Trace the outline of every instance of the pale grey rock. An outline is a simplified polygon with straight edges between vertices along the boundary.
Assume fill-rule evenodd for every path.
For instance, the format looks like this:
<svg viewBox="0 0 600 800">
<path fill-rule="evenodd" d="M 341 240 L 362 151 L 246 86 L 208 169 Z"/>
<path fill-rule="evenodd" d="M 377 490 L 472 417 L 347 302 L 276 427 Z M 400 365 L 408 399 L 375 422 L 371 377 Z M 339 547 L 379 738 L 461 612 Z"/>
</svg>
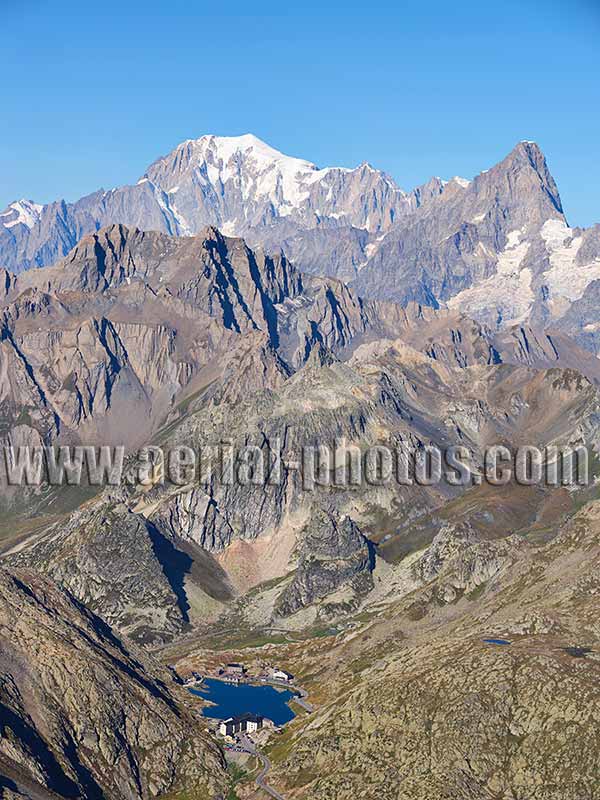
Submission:
<svg viewBox="0 0 600 800">
<path fill-rule="evenodd" d="M 372 570 L 375 564 L 371 546 L 358 527 L 350 518 L 336 519 L 334 515 L 320 512 L 312 516 L 301 539 L 299 563 L 292 581 L 277 599 L 277 613 L 283 617 L 290 616 L 317 601 L 321 603 L 328 597 L 343 588 L 348 588 L 352 597 L 344 602 L 349 605 L 357 602 L 373 588 Z M 335 603 L 333 608 L 320 609 L 322 616 L 330 615 L 335 612 Z"/>
<path fill-rule="evenodd" d="M 0 217 L 0 264 L 16 272 L 35 266 L 48 266 L 71 250 L 83 235 L 113 223 L 176 235 L 196 234 L 209 224 L 221 227 L 225 233 L 241 236 L 257 230 L 267 234 L 273 224 L 281 226 L 282 235 L 278 242 L 300 231 L 323 227 L 363 229 L 373 233 L 386 229 L 397 217 L 411 208 L 415 201 L 396 186 L 388 176 L 366 164 L 354 169 L 331 168 L 321 170 L 309 162 L 285 156 L 251 135 L 237 137 L 206 136 L 182 143 L 171 153 L 153 163 L 137 184 L 109 191 L 99 191 L 71 204 L 61 201 L 36 208 L 35 213 L 18 213 L 12 205 Z"/>
<path fill-rule="evenodd" d="M 92 506 L 74 512 L 66 523 L 53 526 L 30 547 L 7 557 L 5 562 L 17 567 L 33 568 L 50 576 L 54 581 L 128 637 L 149 644 L 167 641 L 185 628 L 187 621 L 187 608 L 170 583 L 165 567 L 157 556 L 158 538 L 144 518 L 129 512 L 125 506 L 95 502 Z"/>
</svg>

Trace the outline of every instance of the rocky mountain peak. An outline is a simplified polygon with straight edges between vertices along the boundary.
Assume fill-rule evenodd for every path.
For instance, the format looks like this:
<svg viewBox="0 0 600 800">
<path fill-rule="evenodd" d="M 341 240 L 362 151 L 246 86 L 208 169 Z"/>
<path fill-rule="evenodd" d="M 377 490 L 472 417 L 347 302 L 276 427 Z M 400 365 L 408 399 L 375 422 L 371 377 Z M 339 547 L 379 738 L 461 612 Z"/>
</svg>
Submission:
<svg viewBox="0 0 600 800">
<path fill-rule="evenodd" d="M 55 203 L 41 207 L 22 201 L 0 215 L 0 264 L 13 272 L 55 263 L 75 247 L 78 259 L 83 252 L 87 266 L 70 288 L 85 284 L 92 291 L 139 277 L 138 262 L 117 223 L 132 230 L 153 231 L 143 245 L 146 277 L 163 258 L 166 242 L 155 237 L 164 234 L 193 239 L 186 256 L 190 271 L 198 235 L 215 253 L 223 246 L 219 237 L 244 238 L 257 254 L 273 254 L 272 267 L 282 249 L 299 271 L 334 277 L 351 284 L 361 297 L 406 303 L 413 300 L 436 307 L 445 303 L 496 326 L 528 322 L 545 325 L 565 315 L 572 303 L 582 301 L 581 308 L 594 303 L 582 298 L 587 286 L 600 278 L 598 237 L 591 232 L 569 230 L 558 190 L 541 149 L 535 142 L 520 141 L 500 163 L 470 180 L 433 178 L 407 195 L 389 176 L 365 162 L 356 168 L 320 167 L 309 161 L 284 154 L 249 133 L 232 137 L 208 135 L 187 140 L 151 165 L 137 185 L 94 193 L 73 204 Z M 590 339 L 590 329 L 581 332 L 582 341 Z M 575 268 L 577 279 L 568 278 Z"/>
<path fill-rule="evenodd" d="M 245 182 L 250 173 L 255 181 L 254 191 L 256 195 L 268 195 L 279 201 L 288 201 L 291 205 L 298 201 L 296 183 L 310 179 L 318 169 L 311 162 L 285 155 L 251 134 L 226 138 L 207 134 L 195 140 L 188 140 L 179 145 L 173 152 L 155 162 L 143 176 L 168 192 L 177 192 L 181 190 L 181 179 L 212 186 L 225 185 L 231 180 Z"/>
<path fill-rule="evenodd" d="M 417 208 L 433 198 L 441 194 L 444 190 L 445 182 L 439 177 L 435 176 L 431 178 L 424 184 L 415 188 L 412 193 L 413 199 L 414 197 L 415 208 Z"/>
<path fill-rule="evenodd" d="M 532 222 L 543 222 L 549 218 L 564 215 L 558 188 L 550 172 L 543 152 L 536 142 L 524 140 L 519 142 L 503 160 L 490 170 L 478 176 L 479 181 L 490 182 L 501 186 L 507 184 L 512 197 L 516 197 L 517 193 L 522 204 L 530 206 L 537 206 Z"/>
<path fill-rule="evenodd" d="M 34 201 L 23 198 L 22 199 L 11 203 L 5 211 L 0 214 L 0 224 L 9 229 L 17 225 L 23 225 L 30 230 L 39 221 L 43 207 L 41 204 L 34 203 Z"/>
<path fill-rule="evenodd" d="M 342 590 L 345 595 L 345 602 L 352 606 L 373 588 L 373 557 L 371 546 L 354 521 L 347 516 L 338 518 L 333 514 L 323 511 L 316 511 L 306 529 L 304 538 L 300 546 L 300 555 L 298 568 L 291 583 L 285 588 L 278 600 L 277 613 L 284 617 L 292 615 L 317 601 L 323 603 L 318 613 L 324 618 L 336 613 L 336 603 L 330 600 Z"/>
</svg>

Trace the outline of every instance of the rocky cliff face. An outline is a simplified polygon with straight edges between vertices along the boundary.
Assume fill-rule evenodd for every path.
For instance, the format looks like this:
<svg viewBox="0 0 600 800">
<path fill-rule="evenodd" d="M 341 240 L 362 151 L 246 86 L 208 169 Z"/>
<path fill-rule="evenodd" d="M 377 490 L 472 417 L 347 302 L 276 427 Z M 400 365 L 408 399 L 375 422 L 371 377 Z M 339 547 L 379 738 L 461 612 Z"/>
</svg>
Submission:
<svg viewBox="0 0 600 800">
<path fill-rule="evenodd" d="M 196 622 L 206 606 L 223 607 L 235 594 L 296 569 L 292 554 L 298 540 L 300 567 L 280 607 L 287 616 L 309 604 L 344 608 L 372 588 L 363 547 L 350 559 L 311 561 L 312 546 L 304 545 L 299 531 L 306 522 L 326 531 L 317 514 L 325 510 L 368 533 L 384 526 L 391 535 L 407 516 L 423 514 L 463 491 L 445 484 L 438 486 L 316 486 L 308 493 L 298 472 L 286 467 L 286 459 L 300 460 L 307 448 L 343 441 L 357 448 L 380 444 L 412 447 L 463 445 L 470 448 L 477 463 L 487 442 L 537 443 L 569 441 L 575 436 L 591 442 L 597 429 L 599 366 L 564 336 L 551 336 L 524 326 L 498 334 L 454 311 L 365 300 L 337 281 L 300 275 L 283 256 L 269 257 L 209 228 L 200 236 L 181 239 L 114 226 L 83 239 L 74 252 L 56 267 L 29 271 L 11 281 L 3 312 L 4 338 L 0 346 L 7 381 L 3 385 L 3 442 L 15 445 L 82 441 L 143 444 L 213 448 L 227 436 L 236 449 L 253 446 L 268 466 L 274 456 L 283 460 L 278 483 L 223 482 L 217 469 L 201 481 L 130 486 L 99 497 L 80 510 L 53 520 L 49 528 L 15 548 L 4 547 L 12 562 L 44 570 L 120 630 L 145 642 L 168 641 Z M 194 563 L 200 572 L 201 609 L 195 608 L 190 595 L 197 591 Z M 260 549 L 273 536 L 272 561 L 262 559 Z M 242 545 L 249 549 L 243 568 L 236 551 Z M 5 507 L 16 510 L 15 494 L 6 493 Z M 589 376 L 563 371 L 570 363 Z M 267 613 L 276 614 L 275 597 Z"/>
<path fill-rule="evenodd" d="M 41 798 L 109 798 L 117 800 L 145 799 L 185 790 L 188 797 L 220 798 L 225 784 L 222 759 L 216 747 L 208 741 L 167 684 L 166 673 L 146 661 L 139 651 L 119 640 L 107 625 L 67 593 L 59 590 L 52 583 L 31 571 L 0 572 L 0 786 L 7 796 Z"/>
<path fill-rule="evenodd" d="M 443 192 L 413 214 L 402 220 L 384 237 L 356 280 L 357 289 L 366 296 L 377 292 L 376 283 L 396 300 L 410 299 L 446 301 L 468 287 L 479 284 L 497 272 L 498 254 L 517 245 L 517 235 L 528 242 L 518 252 L 517 267 L 530 245 L 529 236 L 539 235 L 540 228 L 549 220 L 565 222 L 557 188 L 548 170 L 543 154 L 535 143 L 522 142 L 499 164 L 475 177 L 473 181 L 451 181 Z"/>
<path fill-rule="evenodd" d="M 66 259 L 54 267 L 7 278 L 0 334 L 0 363 L 5 374 L 12 376 L 0 388 L 0 406 L 9 443 L 71 441 L 135 444 L 143 442 L 182 399 L 219 379 L 230 395 L 277 383 L 304 364 L 313 350 L 325 348 L 335 353 L 348 352 L 362 341 L 382 336 L 395 337 L 399 329 L 408 337 L 411 327 L 421 330 L 434 320 L 438 330 L 454 325 L 470 342 L 463 345 L 457 335 L 446 345 L 431 338 L 430 352 L 437 357 L 462 358 L 465 365 L 486 355 L 490 361 L 503 359 L 540 363 L 540 355 L 529 347 L 520 352 L 498 345 L 484 328 L 475 329 L 459 316 L 432 315 L 417 306 L 406 311 L 388 303 L 365 301 L 338 281 L 303 276 L 281 255 L 272 257 L 250 250 L 243 241 L 224 237 L 213 228 L 196 237 L 180 239 L 113 226 L 83 239 Z M 545 362 L 562 363 L 557 349 L 545 347 Z M 592 365 L 576 364 L 585 371 Z M 134 418 L 127 412 L 135 406 Z M 236 381 L 226 380 L 235 372 Z"/>
<path fill-rule="evenodd" d="M 143 518 L 129 512 L 125 505 L 92 500 L 87 506 L 73 513 L 67 521 L 51 527 L 40 537 L 36 538 L 34 547 L 5 557 L 13 565 L 25 564 L 45 573 L 107 622 L 128 636 L 146 644 L 157 644 L 184 630 L 187 620 L 187 607 L 171 583 L 168 568 L 161 560 L 160 537 L 151 529 Z"/>
<path fill-rule="evenodd" d="M 14 202 L 0 217 L 0 263 L 15 271 L 51 264 L 72 249 L 82 236 L 104 226 L 115 223 L 182 236 L 197 234 L 207 225 L 219 226 L 225 233 L 240 236 L 274 227 L 279 228 L 279 240 L 304 230 L 336 228 L 374 232 L 385 229 L 400 215 L 416 204 L 416 199 L 404 193 L 388 176 L 366 164 L 353 170 L 338 168 L 319 169 L 308 161 L 285 156 L 251 135 L 237 137 L 206 136 L 182 143 L 171 153 L 153 163 L 137 184 L 106 192 L 99 191 L 72 204 L 59 202 L 41 206 L 25 201 Z"/>
<path fill-rule="evenodd" d="M 335 297 L 344 287 L 315 282 L 305 289 L 302 278 L 283 256 L 273 257 L 251 251 L 241 240 L 227 240 L 212 228 L 197 238 L 178 240 L 114 226 L 84 239 L 65 261 L 50 269 L 31 271 L 7 283 L 0 337 L 0 364 L 12 380 L 3 382 L 0 400 L 6 430 L 22 421 L 34 439 L 43 441 L 68 440 L 141 443 L 186 392 L 192 392 L 248 357 L 250 349 L 273 379 L 290 371 L 282 357 L 301 364 L 316 341 L 340 348 L 365 329 L 360 303 L 352 296 Z M 247 370 L 247 380 L 261 384 L 261 374 Z M 127 419 L 128 409 L 136 407 L 135 417 Z M 279 347 L 282 335 L 286 336 L 286 348 Z M 356 307 L 346 315 L 344 305 Z"/>
<path fill-rule="evenodd" d="M 289 616 L 301 609 L 321 601 L 320 616 L 340 614 L 331 596 L 338 592 L 337 604 L 346 606 L 346 611 L 373 588 L 372 572 L 374 565 L 374 557 L 369 544 L 356 524 L 348 517 L 337 521 L 333 516 L 321 512 L 313 515 L 301 540 L 299 562 L 292 581 L 278 598 L 277 611 L 283 616 Z M 321 602 L 327 598 L 327 605 Z"/>
<path fill-rule="evenodd" d="M 250 135 L 238 137 L 207 136 L 187 141 L 151 165 L 138 184 L 106 192 L 98 192 L 73 204 L 57 203 L 41 206 L 23 200 L 13 204 L 0 217 L 0 264 L 14 272 L 56 262 L 86 235 L 114 222 L 177 236 L 197 235 L 209 224 L 275 254 L 283 247 L 293 262 L 305 272 L 329 275 L 353 284 L 360 296 L 406 302 L 413 300 L 436 307 L 445 303 L 496 326 L 527 322 L 536 325 L 561 324 L 571 332 L 585 328 L 585 291 L 600 275 L 597 231 L 570 229 L 566 223 L 558 191 L 540 148 L 533 142 L 521 141 L 503 161 L 469 181 L 458 177 L 446 182 L 436 178 L 406 194 L 388 176 L 365 163 L 356 169 L 318 168 L 309 162 L 286 156 Z M 583 345 L 597 347 L 589 328 L 580 332 Z"/>
</svg>

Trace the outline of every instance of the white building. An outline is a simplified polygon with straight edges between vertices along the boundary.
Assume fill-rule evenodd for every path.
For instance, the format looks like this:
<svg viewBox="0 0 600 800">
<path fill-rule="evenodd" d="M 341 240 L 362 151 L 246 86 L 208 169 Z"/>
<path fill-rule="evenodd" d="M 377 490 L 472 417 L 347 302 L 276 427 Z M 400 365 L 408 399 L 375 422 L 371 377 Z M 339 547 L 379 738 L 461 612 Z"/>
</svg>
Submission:
<svg viewBox="0 0 600 800">
<path fill-rule="evenodd" d="M 230 718 L 222 721 L 219 725 L 219 732 L 224 736 L 232 736 L 236 733 L 234 719 Z"/>
<path fill-rule="evenodd" d="M 252 733 L 257 731 L 263 727 L 263 717 L 249 713 L 223 720 L 219 725 L 219 732 L 224 736 L 228 736 L 232 737 L 241 732 L 245 732 Z"/>
<path fill-rule="evenodd" d="M 282 669 L 276 668 L 272 670 L 271 676 L 274 680 L 278 680 L 290 682 L 292 681 L 294 676 L 290 673 Z"/>
</svg>

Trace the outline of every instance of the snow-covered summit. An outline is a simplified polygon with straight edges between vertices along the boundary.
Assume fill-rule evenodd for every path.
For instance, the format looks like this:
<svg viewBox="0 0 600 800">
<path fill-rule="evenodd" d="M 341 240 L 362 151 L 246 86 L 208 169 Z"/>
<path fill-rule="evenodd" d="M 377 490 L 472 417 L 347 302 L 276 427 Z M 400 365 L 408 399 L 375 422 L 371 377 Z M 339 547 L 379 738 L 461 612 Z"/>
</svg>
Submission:
<svg viewBox="0 0 600 800">
<path fill-rule="evenodd" d="M 212 180 L 220 179 L 223 183 L 246 165 L 252 164 L 254 172 L 277 171 L 287 178 L 298 180 L 308 177 L 319 171 L 316 165 L 306 160 L 285 155 L 252 134 L 228 137 L 218 136 L 209 134 L 196 139 L 189 139 L 181 143 L 171 153 L 155 162 L 145 175 L 152 177 L 152 173 L 163 172 L 167 169 L 181 172 L 190 168 L 201 169 L 205 165 L 211 168 L 210 173 Z"/>
<path fill-rule="evenodd" d="M 210 218 L 229 232 L 242 235 L 250 228 L 277 218 L 301 217 L 304 222 L 328 219 L 333 226 L 343 220 L 348 224 L 371 231 L 378 230 L 397 214 L 406 203 L 406 194 L 386 175 L 365 163 L 353 169 L 337 167 L 318 168 L 313 162 L 283 154 L 251 133 L 238 136 L 226 137 L 210 135 L 184 141 L 171 152 L 151 165 L 143 177 L 172 198 L 170 204 L 185 221 L 189 230 L 197 229 L 191 215 L 197 216 L 198 205 L 211 208 Z"/>
<path fill-rule="evenodd" d="M 250 154 L 256 159 L 271 162 L 278 162 L 292 165 L 302 169 L 313 171 L 318 169 L 314 164 L 306 160 L 285 155 L 251 133 L 238 136 L 226 137 L 207 134 L 195 140 L 188 140 L 183 144 L 191 144 L 201 152 L 211 151 L 227 162 L 236 153 Z"/>
<path fill-rule="evenodd" d="M 43 209 L 43 205 L 35 203 L 32 200 L 22 199 L 12 203 L 4 212 L 0 213 L 0 223 L 6 228 L 11 228 L 18 224 L 22 224 L 31 230 L 38 221 Z"/>
</svg>

